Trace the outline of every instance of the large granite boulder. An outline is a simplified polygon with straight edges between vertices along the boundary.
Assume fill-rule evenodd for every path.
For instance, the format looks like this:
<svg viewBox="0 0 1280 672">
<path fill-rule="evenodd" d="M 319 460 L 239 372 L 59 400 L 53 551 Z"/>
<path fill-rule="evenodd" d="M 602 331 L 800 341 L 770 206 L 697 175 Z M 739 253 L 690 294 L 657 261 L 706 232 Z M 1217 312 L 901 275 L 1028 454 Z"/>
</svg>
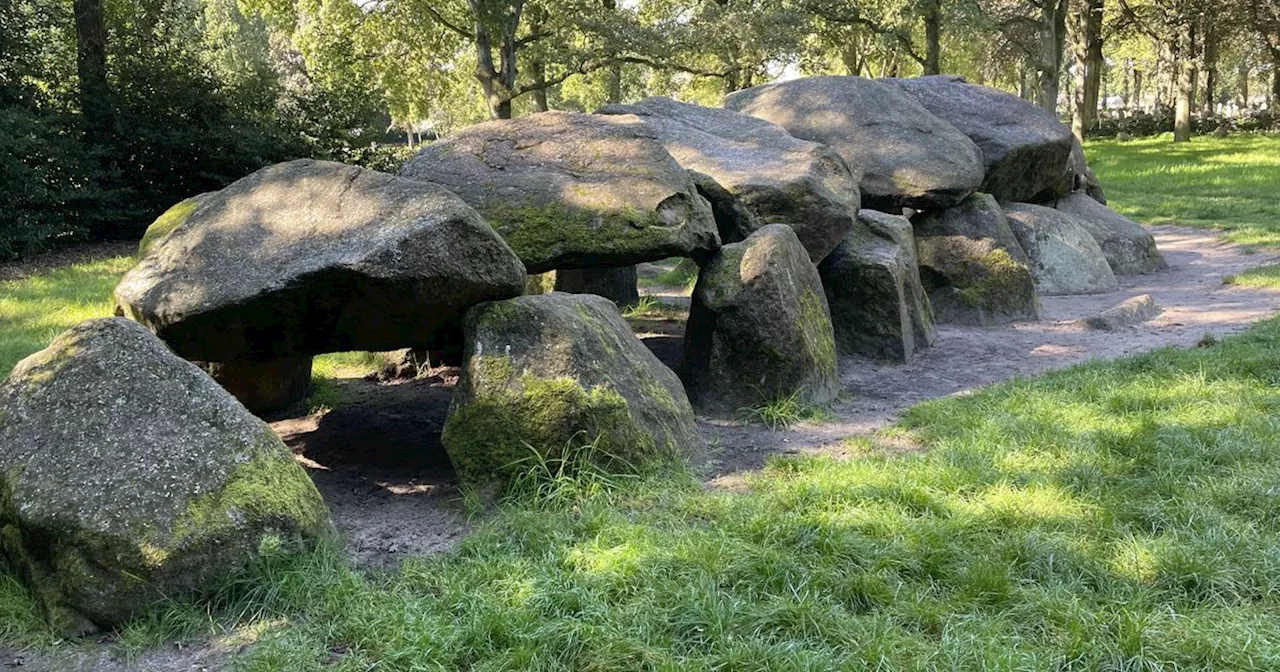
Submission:
<svg viewBox="0 0 1280 672">
<path fill-rule="evenodd" d="M 1029 267 L 1040 295 L 1072 295 L 1108 293 L 1119 289 L 1115 277 L 1099 245 L 1077 218 L 1054 209 L 1031 204 L 1013 203 L 1003 206 L 1010 227 L 1029 260 Z"/>
<path fill-rule="evenodd" d="M 183 598 L 208 589 L 214 582 L 276 547 L 303 548 L 330 532 L 329 513 L 312 482 L 272 430 L 253 416 L 194 365 L 176 356 L 142 326 L 121 318 L 87 321 L 60 336 L 48 348 L 21 361 L 0 388 L 0 550 L 57 628 L 78 628 L 86 620 L 103 629 L 118 626 L 159 601 Z"/>
<path fill-rule="evenodd" d="M 771 224 L 756 231 L 744 241 L 724 246 L 702 270 L 695 287 L 685 338 L 683 373 L 690 397 L 697 408 L 713 413 L 731 412 L 792 396 L 802 403 L 819 404 L 831 401 L 839 390 L 833 330 L 829 310 L 819 274 L 791 227 Z"/>
<path fill-rule="evenodd" d="M 589 459 L 610 470 L 631 470 L 666 461 L 682 460 L 702 451 L 692 410 L 679 379 L 635 337 L 615 305 L 600 296 L 554 293 L 483 304 L 471 310 L 466 317 L 466 359 L 443 432 L 442 440 L 462 482 L 483 494 L 495 494 L 515 475 L 538 464 Z"/>
<path fill-rule="evenodd" d="M 949 207 L 958 203 L 983 183 L 982 154 L 970 139 L 896 88 L 880 82 L 852 76 L 828 76 L 804 78 L 754 87 L 728 95 L 725 107 L 773 122 L 798 138 L 828 145 L 846 160 L 859 182 L 863 207 L 895 211 L 903 207 L 929 209 Z"/>
<path fill-rule="evenodd" d="M 723 243 L 739 242 L 758 228 L 768 224 L 785 224 L 792 227 L 816 264 L 823 259 L 852 226 L 860 203 L 857 181 L 839 155 L 822 145 L 797 139 L 779 126 L 738 112 L 683 103 L 662 97 L 652 97 L 631 105 L 613 105 L 602 108 L 597 114 L 633 114 L 646 122 L 681 166 L 716 182 L 722 189 L 704 189 L 702 194 L 712 202 L 715 213 L 737 212 L 733 203 L 716 203 L 721 193 L 737 201 L 755 217 L 716 217 Z"/>
<path fill-rule="evenodd" d="M 472 208 L 441 187 L 343 164 L 300 159 L 265 168 L 218 191 L 182 203 L 152 226 L 165 228 L 115 289 L 117 313 L 145 324 L 179 354 L 190 360 L 216 363 L 281 362 L 274 368 L 296 373 L 305 367 L 299 359 L 326 352 L 460 345 L 462 316 L 472 304 L 519 295 L 524 285 L 524 268 L 512 250 Z M 252 373 L 252 368 L 234 364 L 221 370 Z"/>
<path fill-rule="evenodd" d="M 1052 203 L 1056 209 L 1076 217 L 1094 238 L 1101 248 L 1114 273 L 1120 275 L 1146 274 L 1168 269 L 1168 264 L 1157 248 L 1152 234 L 1135 222 L 1123 216 L 1084 193 L 1074 193 Z"/>
<path fill-rule="evenodd" d="M 830 309 L 837 353 L 906 362 L 919 349 L 932 346 L 937 339 L 932 309 L 920 279 L 911 224 L 906 218 L 864 209 L 859 215 L 859 222 L 846 236 L 844 240 L 818 267 Z"/>
<path fill-rule="evenodd" d="M 988 87 L 966 83 L 960 76 L 937 75 L 908 79 L 881 80 L 891 83 L 912 96 L 931 112 L 964 133 L 980 147 L 985 164 L 985 176 L 980 191 L 993 195 L 1000 201 L 1041 201 L 1061 194 L 1074 139 L 1070 129 L 1049 112 L 1016 96 Z"/>
<path fill-rule="evenodd" d="M 676 256 L 704 259 L 720 245 L 711 205 L 699 194 L 691 176 L 673 159 L 651 129 L 633 116 L 607 116 L 549 112 L 512 120 L 499 120 L 475 125 L 430 144 L 405 164 L 401 175 L 444 185 L 480 211 L 513 248 L 531 274 L 562 268 L 629 265 Z"/>
<path fill-rule="evenodd" d="M 928 293 L 938 322 L 983 326 L 996 326 L 1018 321 L 1039 319 L 1040 306 L 1034 280 L 1028 267 L 1028 260 L 1012 231 L 999 204 L 989 194 L 974 194 L 958 206 L 948 209 L 919 213 L 911 219 L 916 239 L 921 279 Z"/>
</svg>

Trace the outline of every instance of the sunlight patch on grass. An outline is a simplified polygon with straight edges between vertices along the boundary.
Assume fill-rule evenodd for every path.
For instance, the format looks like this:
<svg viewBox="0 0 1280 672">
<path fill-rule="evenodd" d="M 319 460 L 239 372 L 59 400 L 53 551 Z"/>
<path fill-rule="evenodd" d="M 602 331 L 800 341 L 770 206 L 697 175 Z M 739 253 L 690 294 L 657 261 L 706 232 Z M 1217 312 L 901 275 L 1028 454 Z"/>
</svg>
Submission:
<svg viewBox="0 0 1280 672">
<path fill-rule="evenodd" d="M 21 359 L 47 346 L 57 335 L 84 320 L 111 316 L 113 308 L 112 293 L 121 276 L 135 263 L 132 258 L 123 256 L 59 268 L 27 279 L 0 282 L 0 378 L 5 377 Z"/>
<path fill-rule="evenodd" d="M 1099 140 L 1086 143 L 1086 152 L 1114 209 L 1144 224 L 1173 224 L 1226 230 L 1228 240 L 1245 245 L 1280 246 L 1280 201 L 1273 196 L 1280 181 L 1280 135 L 1238 134 L 1227 138 L 1195 137 L 1191 143 L 1175 145 L 1167 135 L 1122 142 Z"/>
<path fill-rule="evenodd" d="M 1263 288 L 1280 288 L 1280 264 L 1273 264 L 1261 266 L 1236 274 L 1228 276 L 1223 280 L 1224 284 L 1246 287 Z"/>
</svg>

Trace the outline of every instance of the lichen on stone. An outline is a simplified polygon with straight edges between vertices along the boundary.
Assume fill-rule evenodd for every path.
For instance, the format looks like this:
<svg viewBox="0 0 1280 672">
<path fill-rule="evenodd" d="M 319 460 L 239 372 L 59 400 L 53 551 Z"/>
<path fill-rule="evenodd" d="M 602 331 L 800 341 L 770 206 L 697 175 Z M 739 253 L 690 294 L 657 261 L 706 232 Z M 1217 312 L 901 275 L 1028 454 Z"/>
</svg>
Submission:
<svg viewBox="0 0 1280 672">
<path fill-rule="evenodd" d="M 139 244 L 138 251 L 138 258 L 145 257 L 154 245 L 156 243 L 185 223 L 190 216 L 200 205 L 200 198 L 188 198 L 171 207 L 153 222 L 146 230 Z"/>
</svg>

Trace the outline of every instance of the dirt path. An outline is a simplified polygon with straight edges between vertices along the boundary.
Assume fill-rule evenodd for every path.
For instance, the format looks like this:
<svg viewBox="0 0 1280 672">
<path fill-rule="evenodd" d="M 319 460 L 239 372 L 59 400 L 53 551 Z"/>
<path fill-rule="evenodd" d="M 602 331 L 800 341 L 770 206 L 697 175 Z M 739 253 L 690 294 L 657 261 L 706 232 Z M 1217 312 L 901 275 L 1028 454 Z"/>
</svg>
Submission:
<svg viewBox="0 0 1280 672">
<path fill-rule="evenodd" d="M 1255 267 L 1280 261 L 1277 251 L 1252 253 L 1249 249 L 1224 242 L 1219 232 L 1179 227 L 1149 227 L 1171 269 L 1147 276 L 1120 276 L 1120 291 L 1099 295 L 1043 298 L 1044 320 L 1000 329 L 940 326 L 937 346 L 923 351 L 907 364 L 890 365 L 849 358 L 841 361 L 843 400 L 834 406 L 836 421 L 818 426 L 803 426 L 777 433 L 758 427 L 703 423 L 705 435 L 715 444 L 725 447 L 714 470 L 721 474 L 759 467 L 768 455 L 779 451 L 840 452 L 837 444 L 845 437 L 872 432 L 891 423 L 902 410 L 923 400 L 954 394 L 1016 376 L 1032 375 L 1094 359 L 1110 359 L 1167 346 L 1190 347 L 1208 333 L 1220 337 L 1244 330 L 1251 324 L 1280 312 L 1280 291 L 1223 285 L 1224 277 Z M 1164 312 L 1152 321 L 1116 332 L 1093 331 L 1074 324 L 1075 320 L 1091 316 L 1128 298 L 1149 293 Z"/>
<path fill-rule="evenodd" d="M 998 329 L 941 326 L 938 345 L 905 364 L 889 365 L 849 358 L 840 362 L 844 392 L 834 408 L 835 421 L 778 432 L 733 422 L 700 420 L 702 434 L 714 448 L 709 471 L 718 483 L 731 485 L 743 473 L 759 467 L 769 455 L 781 452 L 839 453 L 841 439 L 883 428 L 902 410 L 922 400 L 958 393 L 1018 375 L 1031 375 L 1093 359 L 1109 359 L 1165 346 L 1191 347 L 1207 333 L 1221 337 L 1280 312 L 1280 291 L 1226 286 L 1222 278 L 1259 265 L 1280 262 L 1276 252 L 1257 253 L 1223 242 L 1220 233 L 1177 227 L 1151 227 L 1171 269 L 1154 275 L 1120 278 L 1121 290 L 1106 295 L 1043 298 L 1045 320 Z M 465 535 L 472 524 L 463 507 L 439 438 L 457 371 L 443 369 L 423 379 L 391 385 L 359 380 L 338 381 L 344 403 L 328 413 L 276 419 L 272 424 L 305 465 L 328 502 L 354 563 L 372 569 L 392 568 L 406 557 L 446 551 Z M 128 664 L 112 657 L 109 647 L 88 645 L 87 650 L 65 651 L 53 657 L 18 653 L 0 646 L 0 665 L 26 670 L 159 670 L 220 669 L 234 651 L 234 636 L 185 648 L 155 650 Z M 1150 322 L 1113 333 L 1086 330 L 1072 323 L 1139 294 L 1151 294 L 1164 313 Z M 668 365 L 678 365 L 681 344 L 679 322 L 661 317 L 652 321 L 631 320 L 648 344 Z M 645 290 L 676 306 L 687 306 L 688 289 L 663 288 Z M 640 274 L 651 277 L 662 268 L 646 264 Z"/>
</svg>

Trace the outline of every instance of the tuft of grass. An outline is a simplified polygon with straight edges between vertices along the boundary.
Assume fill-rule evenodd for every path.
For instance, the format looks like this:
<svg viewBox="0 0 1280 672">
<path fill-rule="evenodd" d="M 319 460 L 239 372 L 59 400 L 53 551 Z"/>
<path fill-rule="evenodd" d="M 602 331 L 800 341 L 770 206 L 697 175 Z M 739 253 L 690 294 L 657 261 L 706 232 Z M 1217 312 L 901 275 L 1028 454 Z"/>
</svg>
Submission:
<svg viewBox="0 0 1280 672">
<path fill-rule="evenodd" d="M 1280 263 L 1252 268 L 1241 273 L 1228 276 L 1223 279 L 1223 284 L 1257 288 L 1280 288 Z"/>
<path fill-rule="evenodd" d="M 1143 224 L 1172 224 L 1225 230 L 1229 241 L 1247 245 L 1280 246 L 1280 203 L 1274 196 L 1280 177 L 1280 136 L 1263 134 L 1239 134 L 1224 138 L 1198 136 L 1189 143 L 1173 144 L 1168 134 L 1151 138 L 1136 139 L 1121 143 L 1113 140 L 1090 141 L 1085 147 L 1091 165 L 1099 176 L 1113 208 Z"/>
<path fill-rule="evenodd" d="M 572 439 L 558 455 L 541 454 L 531 446 L 526 445 L 530 455 L 512 465 L 515 475 L 504 494 L 505 504 L 529 506 L 537 508 L 570 505 L 583 499 L 607 497 L 638 477 L 635 467 L 624 459 L 601 448 L 599 437 L 588 443 Z M 606 470 L 601 464 L 615 465 L 614 470 Z"/>
<path fill-rule="evenodd" d="M 830 422 L 834 417 L 828 408 L 803 403 L 799 399 L 799 391 L 795 391 L 790 394 L 752 407 L 739 408 L 738 415 L 746 421 L 761 424 L 773 430 L 785 429 L 803 422 Z"/>
<path fill-rule="evenodd" d="M 621 312 L 626 319 L 668 320 L 687 319 L 687 309 L 666 303 L 651 295 L 642 295 L 636 304 L 627 307 Z"/>
</svg>

